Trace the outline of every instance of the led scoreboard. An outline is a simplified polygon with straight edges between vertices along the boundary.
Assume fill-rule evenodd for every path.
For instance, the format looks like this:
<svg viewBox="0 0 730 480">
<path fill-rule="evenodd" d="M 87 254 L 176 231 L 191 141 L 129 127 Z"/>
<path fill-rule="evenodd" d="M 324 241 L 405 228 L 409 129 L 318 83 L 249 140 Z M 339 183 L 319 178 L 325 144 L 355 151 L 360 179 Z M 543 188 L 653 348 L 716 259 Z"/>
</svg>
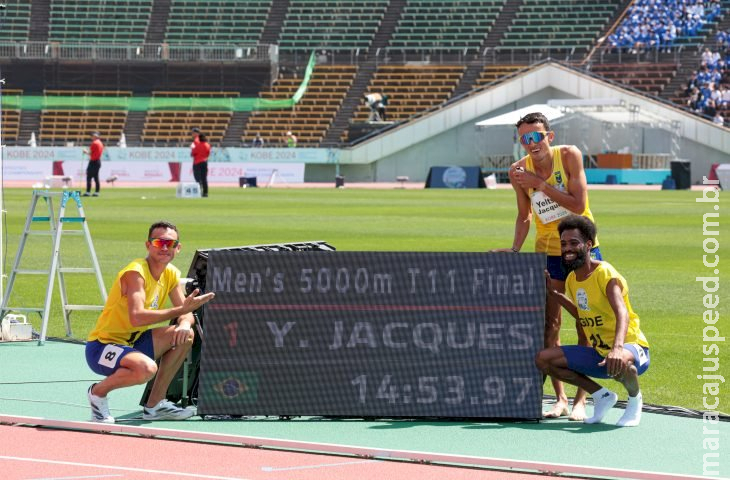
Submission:
<svg viewBox="0 0 730 480">
<path fill-rule="evenodd" d="M 541 418 L 542 375 L 534 365 L 534 357 L 543 345 L 545 289 L 543 254 L 371 252 L 260 252 L 213 250 L 208 257 L 206 288 L 217 295 L 205 308 L 205 337 L 202 347 L 198 412 L 202 415 L 242 415 L 367 417 L 524 418 Z"/>
</svg>

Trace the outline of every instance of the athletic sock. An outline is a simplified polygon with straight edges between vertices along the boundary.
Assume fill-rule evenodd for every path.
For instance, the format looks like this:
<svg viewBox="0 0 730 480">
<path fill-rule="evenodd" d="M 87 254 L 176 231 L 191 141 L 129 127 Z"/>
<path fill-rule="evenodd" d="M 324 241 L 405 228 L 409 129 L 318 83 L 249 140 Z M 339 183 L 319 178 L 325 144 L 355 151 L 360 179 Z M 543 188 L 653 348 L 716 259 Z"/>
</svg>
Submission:
<svg viewBox="0 0 730 480">
<path fill-rule="evenodd" d="M 634 426 L 638 426 L 640 422 L 643 404 L 643 398 L 641 392 L 639 392 L 636 397 L 629 396 L 625 412 L 617 423 L 617 426 L 625 426 L 629 427 Z"/>
<path fill-rule="evenodd" d="M 618 399 L 617 394 L 603 387 L 591 395 L 594 401 L 594 411 L 593 416 L 584 420 L 585 423 L 590 424 L 599 423 L 613 406 L 615 405 Z"/>
</svg>

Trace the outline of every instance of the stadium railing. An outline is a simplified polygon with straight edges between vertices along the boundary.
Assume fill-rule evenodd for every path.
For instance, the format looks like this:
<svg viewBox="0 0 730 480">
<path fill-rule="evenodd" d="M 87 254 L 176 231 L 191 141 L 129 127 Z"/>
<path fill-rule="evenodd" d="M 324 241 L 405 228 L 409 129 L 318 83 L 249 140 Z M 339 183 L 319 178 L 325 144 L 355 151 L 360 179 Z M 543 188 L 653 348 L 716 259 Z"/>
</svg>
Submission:
<svg viewBox="0 0 730 480">
<path fill-rule="evenodd" d="M 74 60 L 107 62 L 157 62 L 161 61 L 230 62 L 278 62 L 278 49 L 276 45 L 260 44 L 220 45 L 152 44 L 128 44 L 37 42 L 22 42 L 0 41 L 0 57 L 14 59 Z"/>
</svg>

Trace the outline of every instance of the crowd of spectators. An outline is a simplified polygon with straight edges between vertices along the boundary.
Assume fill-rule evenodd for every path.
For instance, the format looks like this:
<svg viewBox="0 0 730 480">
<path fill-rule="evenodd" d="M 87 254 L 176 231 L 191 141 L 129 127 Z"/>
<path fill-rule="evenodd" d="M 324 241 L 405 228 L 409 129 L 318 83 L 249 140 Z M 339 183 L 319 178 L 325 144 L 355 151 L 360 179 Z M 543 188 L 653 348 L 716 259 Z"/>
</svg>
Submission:
<svg viewBox="0 0 730 480">
<path fill-rule="evenodd" d="M 730 47 L 728 43 L 730 39 L 730 32 L 721 32 L 717 34 L 718 50 L 714 51 L 706 47 L 702 54 L 700 68 L 693 72 L 688 82 L 684 93 L 687 98 L 686 105 L 696 113 L 700 114 L 712 119 L 715 124 L 724 125 L 726 120 L 721 112 L 730 108 L 730 68 L 727 67 L 730 60 Z"/>
<path fill-rule="evenodd" d="M 676 44 L 678 37 L 691 37 L 700 35 L 700 29 L 706 24 L 714 21 L 721 11 L 720 0 L 638 0 L 630 9 L 621 23 L 607 39 L 611 49 L 617 51 L 624 51 L 628 53 L 636 53 L 651 49 L 667 50 Z"/>
</svg>

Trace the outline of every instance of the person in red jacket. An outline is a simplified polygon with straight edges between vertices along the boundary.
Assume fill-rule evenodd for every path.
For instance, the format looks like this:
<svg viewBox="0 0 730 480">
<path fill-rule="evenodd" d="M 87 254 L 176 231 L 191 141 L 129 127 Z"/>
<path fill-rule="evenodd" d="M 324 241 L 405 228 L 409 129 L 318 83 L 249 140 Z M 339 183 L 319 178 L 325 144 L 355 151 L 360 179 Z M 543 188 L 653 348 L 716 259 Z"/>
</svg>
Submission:
<svg viewBox="0 0 730 480">
<path fill-rule="evenodd" d="M 96 197 L 99 196 L 100 187 L 99 174 L 101 163 L 101 158 L 104 150 L 104 146 L 100 139 L 100 133 L 96 131 L 91 133 L 92 140 L 89 149 L 84 149 L 83 153 L 89 155 L 89 162 L 86 171 L 86 192 L 82 195 L 87 197 L 91 195 L 91 186 L 92 178 L 95 182 L 95 191 L 92 195 Z"/>
<path fill-rule="evenodd" d="M 200 184 L 202 195 L 202 197 L 208 197 L 208 185 L 207 181 L 208 167 L 207 163 L 210 155 L 211 147 L 204 134 L 200 133 L 198 136 L 198 142 L 192 147 L 191 155 L 193 158 L 193 173 L 195 181 Z"/>
</svg>

